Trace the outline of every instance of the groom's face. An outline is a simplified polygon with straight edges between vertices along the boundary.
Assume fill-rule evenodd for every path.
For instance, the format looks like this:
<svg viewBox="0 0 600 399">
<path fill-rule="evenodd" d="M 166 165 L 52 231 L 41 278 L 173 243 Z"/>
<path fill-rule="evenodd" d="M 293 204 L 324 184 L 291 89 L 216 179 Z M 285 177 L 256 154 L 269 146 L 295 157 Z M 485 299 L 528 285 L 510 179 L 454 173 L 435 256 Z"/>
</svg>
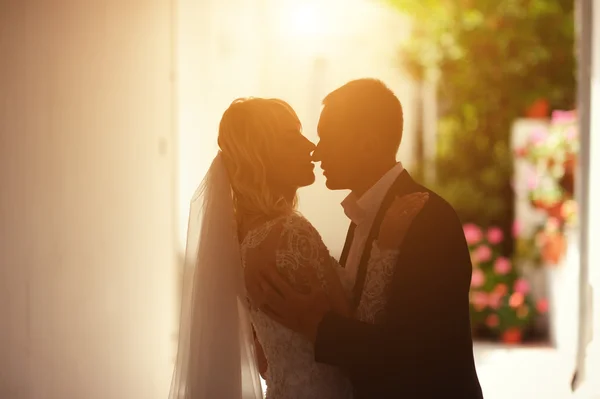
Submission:
<svg viewBox="0 0 600 399">
<path fill-rule="evenodd" d="M 321 163 L 321 167 L 326 178 L 326 186 L 332 190 L 353 189 L 360 178 L 363 164 L 368 154 L 368 144 L 364 141 L 368 138 L 359 132 L 360 128 L 347 122 L 350 118 L 334 106 L 329 105 L 324 107 L 319 120 L 318 127 L 319 141 L 313 155 L 313 160 Z"/>
</svg>

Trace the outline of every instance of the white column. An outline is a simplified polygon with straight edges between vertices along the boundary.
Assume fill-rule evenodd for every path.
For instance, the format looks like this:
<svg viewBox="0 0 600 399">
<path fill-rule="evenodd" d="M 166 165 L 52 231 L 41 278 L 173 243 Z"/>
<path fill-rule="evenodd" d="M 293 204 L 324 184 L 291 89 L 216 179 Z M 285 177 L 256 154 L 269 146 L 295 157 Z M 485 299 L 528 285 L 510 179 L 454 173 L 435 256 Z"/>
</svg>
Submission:
<svg viewBox="0 0 600 399">
<path fill-rule="evenodd" d="M 600 245 L 597 245 L 600 238 L 600 191 L 600 128 L 600 29 L 593 29 L 592 45 L 591 94 L 590 128 L 589 163 L 589 172 L 587 181 L 582 184 L 589 184 L 589 210 L 588 217 L 589 229 L 587 259 L 589 267 L 589 279 L 592 290 L 592 339 L 586 350 L 586 371 L 585 380 L 582 390 L 585 398 L 595 399 L 600 398 Z M 600 28 L 600 4 L 592 2 L 593 13 L 592 22 L 595 28 Z"/>
<path fill-rule="evenodd" d="M 0 1 L 0 398 L 6 399 L 163 399 L 168 396 L 175 348 L 171 339 L 178 313 L 175 303 L 175 277 L 173 171 L 172 86 L 170 79 L 172 64 L 172 1 Z"/>
</svg>

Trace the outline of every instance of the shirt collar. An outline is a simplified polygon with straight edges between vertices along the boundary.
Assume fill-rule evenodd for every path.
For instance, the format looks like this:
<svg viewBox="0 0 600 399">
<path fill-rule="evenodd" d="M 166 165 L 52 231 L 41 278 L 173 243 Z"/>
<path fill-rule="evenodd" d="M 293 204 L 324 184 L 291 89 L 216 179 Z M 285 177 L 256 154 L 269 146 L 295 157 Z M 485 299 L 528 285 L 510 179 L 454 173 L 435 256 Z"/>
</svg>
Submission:
<svg viewBox="0 0 600 399">
<path fill-rule="evenodd" d="M 342 201 L 342 206 L 347 217 L 354 223 L 359 225 L 377 212 L 381 203 L 394 182 L 404 169 L 399 161 L 394 167 L 387 172 L 368 190 L 360 197 L 352 192 Z"/>
</svg>

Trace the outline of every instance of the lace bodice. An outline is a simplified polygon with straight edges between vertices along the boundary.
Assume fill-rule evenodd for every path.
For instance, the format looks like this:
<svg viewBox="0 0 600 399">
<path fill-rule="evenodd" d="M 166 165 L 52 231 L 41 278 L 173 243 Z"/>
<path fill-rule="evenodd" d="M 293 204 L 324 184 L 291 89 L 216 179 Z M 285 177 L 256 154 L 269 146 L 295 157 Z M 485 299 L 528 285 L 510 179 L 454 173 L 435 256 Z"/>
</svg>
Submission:
<svg viewBox="0 0 600 399">
<path fill-rule="evenodd" d="M 385 307 L 388 301 L 390 295 L 392 279 L 393 279 L 399 251 L 380 250 L 375 241 L 372 248 L 369 262 L 365 278 L 365 282 L 360 301 L 355 314 L 356 319 L 365 322 L 372 324 L 382 324 L 385 319 Z"/>
<path fill-rule="evenodd" d="M 349 381 L 338 368 L 314 362 L 313 345 L 300 335 L 290 330 L 271 319 L 259 310 L 251 309 L 251 317 L 258 339 L 262 346 L 268 363 L 266 378 L 268 399 L 302 399 L 315 398 L 344 399 L 352 397 L 352 389 Z M 326 268 L 335 268 L 344 283 L 342 269 L 330 255 L 317 231 L 306 219 L 299 215 L 293 214 L 272 220 L 248 233 L 242 243 L 242 257 L 245 267 L 248 254 L 252 249 L 259 249 L 267 238 L 276 240 L 276 262 L 283 275 L 296 287 L 301 290 L 309 288 L 306 282 L 311 281 L 310 274 L 315 272 L 324 290 L 328 289 Z"/>
<path fill-rule="evenodd" d="M 313 398 L 344 399 L 352 397 L 352 389 L 349 381 L 340 370 L 331 366 L 315 362 L 313 347 L 305 338 L 274 321 L 259 310 L 251 309 L 251 320 L 268 362 L 268 368 L 266 376 L 267 388 L 267 399 L 306 399 Z M 315 281 L 310 278 L 316 274 L 322 289 L 328 291 L 328 277 L 337 275 L 350 301 L 353 287 L 353 281 L 335 259 L 331 257 L 319 234 L 309 221 L 296 213 L 274 219 L 251 231 L 246 235 L 241 245 L 244 268 L 252 251 L 275 250 L 276 263 L 282 274 L 300 291 L 310 288 L 307 281 Z M 362 297 L 356 312 L 356 317 L 360 320 L 373 323 L 381 320 L 389 289 L 389 285 L 397 257 L 397 251 L 380 251 L 375 242 L 372 248 Z"/>
</svg>

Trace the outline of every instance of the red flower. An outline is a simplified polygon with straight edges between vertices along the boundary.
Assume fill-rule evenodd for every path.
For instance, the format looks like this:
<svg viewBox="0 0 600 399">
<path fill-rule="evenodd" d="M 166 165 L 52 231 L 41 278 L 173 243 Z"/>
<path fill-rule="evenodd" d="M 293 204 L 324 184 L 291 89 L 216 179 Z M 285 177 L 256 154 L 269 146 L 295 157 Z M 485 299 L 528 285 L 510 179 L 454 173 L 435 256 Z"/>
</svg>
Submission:
<svg viewBox="0 0 600 399">
<path fill-rule="evenodd" d="M 544 314 L 548 312 L 549 306 L 548 300 L 544 298 L 537 300 L 536 308 L 538 312 Z"/>
<path fill-rule="evenodd" d="M 522 339 L 522 333 L 520 329 L 515 327 L 514 327 L 507 329 L 502 335 L 502 341 L 505 343 L 509 344 L 513 344 L 520 343 Z"/>
<path fill-rule="evenodd" d="M 548 116 L 550 107 L 548 100 L 541 98 L 532 103 L 530 107 L 526 109 L 526 117 L 539 119 L 540 118 L 545 118 Z"/>
<path fill-rule="evenodd" d="M 488 327 L 493 328 L 498 327 L 498 326 L 500 322 L 499 316 L 495 314 L 491 314 L 487 317 L 485 322 Z"/>
<path fill-rule="evenodd" d="M 525 157 L 528 153 L 528 148 L 526 147 L 520 147 L 515 150 L 516 157 Z"/>
<path fill-rule="evenodd" d="M 509 305 L 514 308 L 518 308 L 519 307 L 524 303 L 524 299 L 525 299 L 523 294 L 519 292 L 514 292 L 511 296 L 509 300 Z"/>
<path fill-rule="evenodd" d="M 499 283 L 494 288 L 493 292 L 498 295 L 502 297 L 507 294 L 508 290 L 508 287 L 505 285 L 507 284 Z"/>
</svg>

